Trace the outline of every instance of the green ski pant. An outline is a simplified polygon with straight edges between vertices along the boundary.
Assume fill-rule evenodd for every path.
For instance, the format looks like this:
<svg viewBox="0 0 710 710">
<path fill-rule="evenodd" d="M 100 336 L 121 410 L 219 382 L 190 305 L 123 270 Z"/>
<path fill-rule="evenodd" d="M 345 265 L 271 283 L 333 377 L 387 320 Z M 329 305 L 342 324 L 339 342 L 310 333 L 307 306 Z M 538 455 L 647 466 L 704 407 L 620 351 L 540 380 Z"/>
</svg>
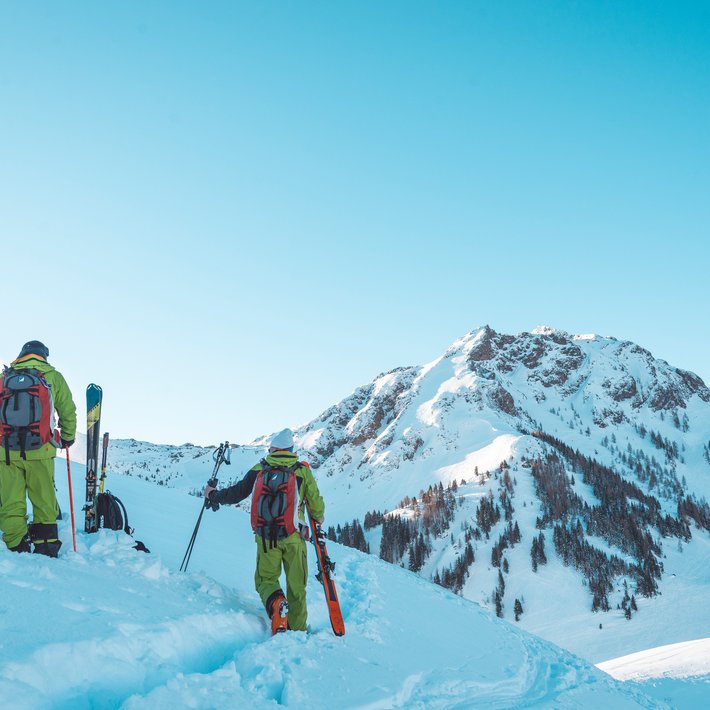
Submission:
<svg viewBox="0 0 710 710">
<path fill-rule="evenodd" d="M 305 631 L 307 620 L 306 593 L 307 573 L 307 558 L 306 543 L 297 532 L 280 540 L 272 547 L 266 541 L 266 551 L 260 536 L 256 536 L 257 552 L 255 579 L 255 586 L 264 606 L 273 593 L 281 589 L 280 579 L 282 564 L 286 577 L 286 595 L 289 607 L 288 620 L 291 630 Z"/>
<path fill-rule="evenodd" d="M 33 506 L 33 523 L 56 525 L 58 507 L 54 484 L 54 475 L 55 457 L 32 460 L 12 460 L 9 465 L 0 461 L 0 529 L 3 533 L 3 540 L 9 548 L 19 544 L 28 531 L 27 494 Z"/>
</svg>

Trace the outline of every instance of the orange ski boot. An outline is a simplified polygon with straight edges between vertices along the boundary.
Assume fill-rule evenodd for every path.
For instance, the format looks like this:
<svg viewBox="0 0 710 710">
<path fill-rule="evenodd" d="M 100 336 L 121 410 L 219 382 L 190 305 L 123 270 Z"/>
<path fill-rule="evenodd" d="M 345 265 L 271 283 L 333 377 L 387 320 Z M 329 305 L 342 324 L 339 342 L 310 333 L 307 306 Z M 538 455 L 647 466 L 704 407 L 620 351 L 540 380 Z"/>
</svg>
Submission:
<svg viewBox="0 0 710 710">
<path fill-rule="evenodd" d="M 271 603 L 271 623 L 272 635 L 284 632 L 288 629 L 288 604 L 286 599 L 282 594 L 277 595 Z"/>
</svg>

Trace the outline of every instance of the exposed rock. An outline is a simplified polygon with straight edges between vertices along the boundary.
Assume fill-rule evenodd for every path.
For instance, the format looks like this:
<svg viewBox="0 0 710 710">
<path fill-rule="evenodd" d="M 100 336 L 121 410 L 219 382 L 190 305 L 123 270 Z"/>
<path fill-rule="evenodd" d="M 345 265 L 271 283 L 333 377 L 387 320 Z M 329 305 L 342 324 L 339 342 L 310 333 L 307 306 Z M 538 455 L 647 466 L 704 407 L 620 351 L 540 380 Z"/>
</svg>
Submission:
<svg viewBox="0 0 710 710">
<path fill-rule="evenodd" d="M 677 390 L 670 386 L 666 385 L 657 387 L 650 401 L 650 406 L 654 411 L 665 410 L 669 410 L 677 408 L 685 408 L 687 405 Z"/>
<path fill-rule="evenodd" d="M 361 414 L 356 421 L 351 441 L 353 445 L 357 446 L 377 437 L 378 433 L 396 417 L 397 413 L 396 407 L 399 396 L 409 388 L 416 373 L 415 368 L 403 368 L 386 374 L 396 373 L 400 374 L 393 384 L 372 399 L 369 404 L 369 409 Z"/>
<path fill-rule="evenodd" d="M 485 326 L 482 334 L 479 340 L 469 352 L 468 356 L 468 360 L 474 370 L 473 363 L 490 360 L 494 358 L 493 339 L 495 333 L 489 326 Z"/>
<path fill-rule="evenodd" d="M 614 401 L 619 402 L 635 397 L 638 392 L 637 384 L 633 377 L 627 375 L 620 380 L 613 384 L 608 382 L 605 383 L 610 395 Z"/>
<path fill-rule="evenodd" d="M 423 440 L 419 434 L 413 434 L 408 436 L 404 440 L 402 450 L 402 457 L 406 460 L 412 460 L 424 444 Z"/>
<path fill-rule="evenodd" d="M 624 421 L 625 417 L 622 411 L 618 410 L 613 410 L 608 408 L 604 408 L 600 411 L 595 408 L 593 414 L 594 423 L 601 428 L 605 428 L 606 426 L 619 424 Z"/>
<path fill-rule="evenodd" d="M 517 411 L 513 397 L 507 390 L 497 383 L 488 393 L 489 399 L 493 405 L 503 412 L 512 416 L 516 415 Z"/>
<path fill-rule="evenodd" d="M 707 387 L 702 379 L 694 373 L 676 368 L 675 371 L 676 373 L 687 388 L 690 395 L 697 394 L 704 402 L 710 402 L 710 389 Z"/>
<path fill-rule="evenodd" d="M 534 342 L 532 343 L 530 348 L 521 359 L 522 364 L 529 369 L 537 368 L 546 352 L 546 350 L 544 343 L 541 338 L 536 338 Z"/>
</svg>

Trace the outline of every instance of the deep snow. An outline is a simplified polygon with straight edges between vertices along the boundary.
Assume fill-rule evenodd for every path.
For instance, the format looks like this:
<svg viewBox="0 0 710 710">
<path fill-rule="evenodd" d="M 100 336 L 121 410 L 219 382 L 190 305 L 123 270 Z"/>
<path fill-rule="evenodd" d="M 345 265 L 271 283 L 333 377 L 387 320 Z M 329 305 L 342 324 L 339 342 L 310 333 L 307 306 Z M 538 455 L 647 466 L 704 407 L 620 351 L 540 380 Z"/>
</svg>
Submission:
<svg viewBox="0 0 710 710">
<path fill-rule="evenodd" d="M 333 551 L 347 634 L 337 639 L 330 630 L 321 590 L 311 575 L 309 582 L 310 634 L 289 633 L 272 638 L 252 583 L 255 548 L 245 512 L 231 507 L 205 514 L 188 575 L 176 572 L 200 507 L 200 501 L 183 492 L 120 476 L 108 480 L 127 505 L 137 534 L 152 550 L 150 556 L 134 551 L 126 535 L 108 530 L 91 536 L 78 533 L 78 553 L 72 553 L 68 520 L 62 523 L 63 550 L 59 560 L 0 551 L 0 697 L 12 698 L 12 708 L 211 708 L 297 706 L 352 708 L 429 707 L 471 707 L 648 708 L 660 706 L 636 687 L 620 684 L 583 660 L 493 617 L 488 611 L 410 573 L 363 554 L 334 544 Z M 56 469 L 60 500 L 66 508 L 66 470 L 60 458 Z M 75 500 L 81 500 L 83 466 L 73 466 Z"/>
</svg>

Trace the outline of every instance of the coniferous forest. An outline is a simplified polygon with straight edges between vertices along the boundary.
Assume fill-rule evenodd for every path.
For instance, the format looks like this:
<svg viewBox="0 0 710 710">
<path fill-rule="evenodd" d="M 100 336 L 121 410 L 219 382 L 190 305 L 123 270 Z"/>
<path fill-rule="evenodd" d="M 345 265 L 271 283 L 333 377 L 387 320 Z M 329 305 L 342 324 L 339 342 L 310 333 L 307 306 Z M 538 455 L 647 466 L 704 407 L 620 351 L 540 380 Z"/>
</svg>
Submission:
<svg viewBox="0 0 710 710">
<path fill-rule="evenodd" d="M 633 595 L 625 594 L 622 607 L 627 619 L 636 611 L 636 596 L 655 596 L 663 571 L 662 539 L 690 540 L 692 523 L 710 531 L 710 505 L 691 496 L 678 496 L 676 516 L 663 512 L 660 499 L 601 463 L 573 449 L 560 440 L 539 430 L 531 434 L 545 445 L 542 453 L 522 461 L 521 466 L 530 470 L 541 512 L 536 521 L 538 532 L 529 544 L 532 572 L 548 562 L 545 531 L 549 531 L 555 552 L 563 563 L 579 571 L 589 591 L 591 611 L 608 611 L 611 607 L 609 596 L 619 578 L 632 580 Z M 441 482 L 401 501 L 396 512 L 374 510 L 365 514 L 363 523 L 356 519 L 346 525 L 328 528 L 328 538 L 367 553 L 371 552 L 366 533 L 380 526 L 381 534 L 378 555 L 382 559 L 420 574 L 432 552 L 434 540 L 449 536 L 455 554 L 451 563 L 436 568 L 429 576 L 433 582 L 460 594 L 475 562 L 477 542 L 493 540 L 488 564 L 498 570 L 498 582 L 489 597 L 499 615 L 503 615 L 506 577 L 510 571 L 506 551 L 523 541 L 513 504 L 516 482 L 506 461 L 500 467 L 492 473 L 498 483 L 496 494 L 491 487 L 479 500 L 473 516 L 462 523 L 463 540 L 449 531 L 462 500 L 456 481 L 445 487 Z M 642 459 L 632 460 L 633 453 L 627 453 L 627 461 L 644 482 L 654 475 L 653 462 L 647 462 L 649 476 L 645 476 Z M 679 455 L 676 447 L 652 432 L 651 438 L 670 460 Z M 667 496 L 676 491 L 668 474 L 663 492 Z M 518 598 L 513 606 L 516 621 L 524 611 Z"/>
</svg>

